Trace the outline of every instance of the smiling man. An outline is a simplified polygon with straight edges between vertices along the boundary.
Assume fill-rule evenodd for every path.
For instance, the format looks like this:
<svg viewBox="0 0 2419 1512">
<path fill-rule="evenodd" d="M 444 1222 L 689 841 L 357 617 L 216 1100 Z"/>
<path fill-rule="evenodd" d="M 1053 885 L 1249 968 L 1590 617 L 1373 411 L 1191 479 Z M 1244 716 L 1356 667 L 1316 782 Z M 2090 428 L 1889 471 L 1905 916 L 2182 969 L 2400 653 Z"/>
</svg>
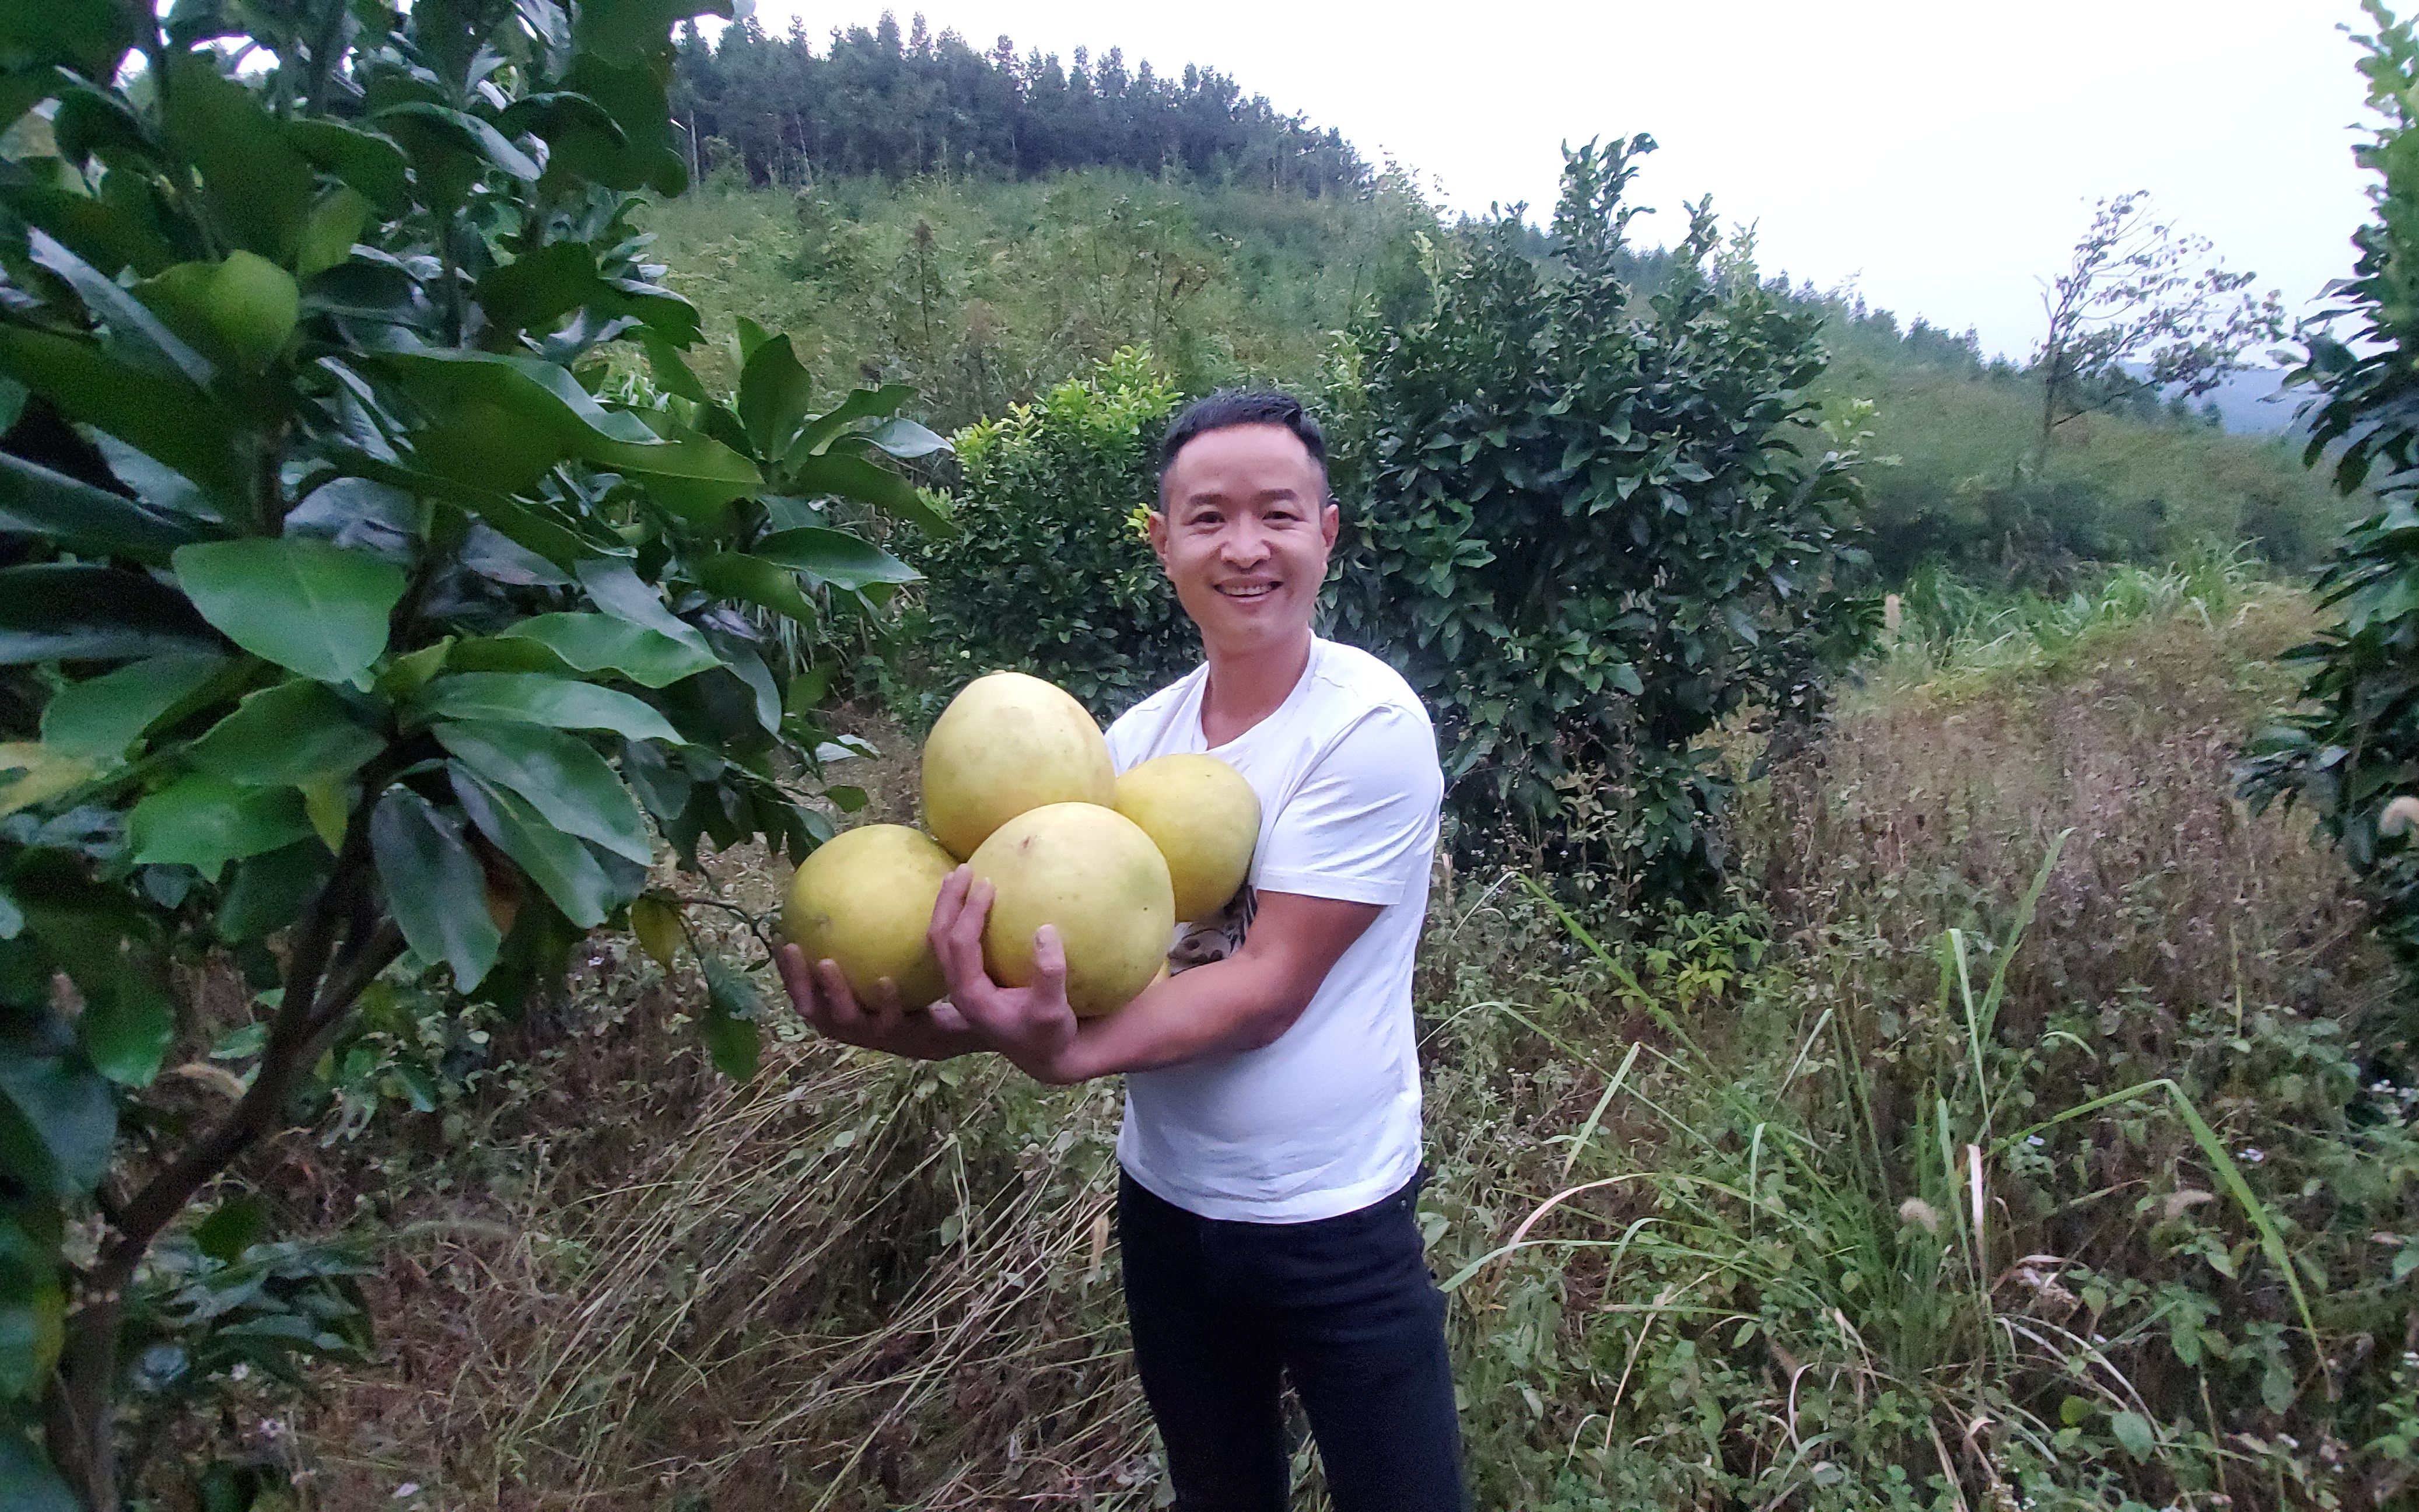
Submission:
<svg viewBox="0 0 2419 1512">
<path fill-rule="evenodd" d="M 1237 768 L 1259 795 L 1263 823 L 1246 887 L 1220 917 L 1179 931 L 1168 976 L 1113 1016 L 1078 1022 L 1065 1001 L 1063 949 L 1047 927 L 1038 936 L 1039 979 L 1028 988 L 1005 988 L 985 975 L 980 942 L 990 890 L 962 868 L 944 885 L 930 933 L 951 990 L 928 1014 L 855 1002 L 837 967 L 784 947 L 780 967 L 802 1013 L 825 1035 L 923 1058 L 994 1050 L 1049 1083 L 1123 1074 L 1128 1101 L 1118 1143 L 1120 1249 L 1137 1368 L 1164 1443 L 1178 1506 L 1187 1512 L 1282 1512 L 1289 1496 L 1280 1384 L 1289 1379 L 1306 1412 L 1337 1512 L 1444 1512 L 1463 1506 L 1458 1438 L 1440 1295 L 1425 1266 L 1414 1212 L 1420 1165 L 1420 1093 L 1410 985 L 1443 788 L 1429 717 L 1403 678 L 1370 654 L 1317 637 L 1312 618 L 1338 528 L 1319 427 L 1289 395 L 1218 393 L 1179 413 L 1163 440 L 1151 545 L 1204 642 L 1205 665 L 1119 717 L 1107 735 L 1119 770 L 1163 754 L 1208 751 Z"/>
</svg>

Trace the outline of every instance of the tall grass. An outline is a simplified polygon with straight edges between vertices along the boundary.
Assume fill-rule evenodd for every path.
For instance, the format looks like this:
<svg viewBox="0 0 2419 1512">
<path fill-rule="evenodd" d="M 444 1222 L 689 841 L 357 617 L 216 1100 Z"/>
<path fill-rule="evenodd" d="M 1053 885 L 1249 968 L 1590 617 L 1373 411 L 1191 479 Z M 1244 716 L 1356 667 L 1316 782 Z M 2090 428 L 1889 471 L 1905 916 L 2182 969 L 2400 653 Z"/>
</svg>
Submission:
<svg viewBox="0 0 2419 1512">
<path fill-rule="evenodd" d="M 1755 793 L 1740 818 L 1754 897 L 1732 920 L 1656 920 L 1603 934 L 1508 876 L 1443 880 L 1418 974 L 1432 1177 L 1419 1216 L 1444 1282 L 1478 1504 L 1539 1512 L 1667 1507 L 2305 1507 L 2397 1504 L 2419 1432 L 2419 1145 L 2413 1102 L 2348 1048 L 2372 963 L 2333 862 L 2292 829 L 2240 813 L 2224 775 L 2234 738 L 2276 690 L 2262 659 L 2302 628 L 2294 601 L 2223 573 L 2109 586 L 2082 608 L 2029 609 L 2059 647 L 1958 660 L 2011 633 L 1995 609 L 1966 614 L 1933 683 L 1876 683 Z M 608 949 L 584 972 L 576 1002 L 524 1032 L 536 1073 L 493 1090 L 449 1195 L 398 1213 L 425 1225 L 391 1276 L 386 1362 L 343 1381 L 303 1422 L 316 1505 L 362 1505 L 410 1480 L 423 1507 L 1148 1508 L 1167 1496 L 1126 1352 L 1111 1227 L 1113 1088 L 1040 1089 L 992 1066 L 909 1067 L 793 1038 L 752 1087 L 730 1088 L 700 1066 L 679 1014 L 695 985 Z M 769 903 L 771 879 L 737 875 L 740 897 Z"/>
</svg>

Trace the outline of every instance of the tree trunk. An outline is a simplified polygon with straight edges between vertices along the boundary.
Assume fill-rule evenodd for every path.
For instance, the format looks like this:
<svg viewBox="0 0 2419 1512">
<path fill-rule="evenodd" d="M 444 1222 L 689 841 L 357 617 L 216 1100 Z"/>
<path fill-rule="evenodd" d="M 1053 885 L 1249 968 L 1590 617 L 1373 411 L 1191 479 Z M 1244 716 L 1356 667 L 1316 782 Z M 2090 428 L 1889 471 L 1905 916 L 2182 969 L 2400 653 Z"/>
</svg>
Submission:
<svg viewBox="0 0 2419 1512">
<path fill-rule="evenodd" d="M 392 918 L 378 918 L 366 905 L 369 805 L 357 811 L 331 877 L 293 936 L 284 997 L 271 1024 L 253 1082 L 227 1114 L 151 1177 L 111 1218 L 114 1231 L 91 1269 L 78 1276 L 65 1349 L 44 1400 L 45 1441 L 52 1461 L 91 1512 L 117 1512 L 119 1505 L 115 1413 L 118 1338 L 127 1294 L 151 1244 L 202 1190 L 251 1147 L 283 1127 L 292 1089 L 371 980 L 401 952 L 403 941 Z"/>
</svg>

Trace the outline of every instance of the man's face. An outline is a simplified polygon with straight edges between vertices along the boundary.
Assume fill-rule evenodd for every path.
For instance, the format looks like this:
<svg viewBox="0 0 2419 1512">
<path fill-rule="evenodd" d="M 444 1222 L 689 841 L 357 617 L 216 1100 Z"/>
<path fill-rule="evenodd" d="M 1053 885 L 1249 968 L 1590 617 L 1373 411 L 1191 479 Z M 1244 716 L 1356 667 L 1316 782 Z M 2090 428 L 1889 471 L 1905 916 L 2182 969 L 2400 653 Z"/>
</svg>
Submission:
<svg viewBox="0 0 2419 1512">
<path fill-rule="evenodd" d="M 1281 424 L 1255 424 L 1207 431 L 1183 446 L 1163 480 L 1162 507 L 1148 517 L 1150 541 L 1184 608 L 1203 634 L 1206 647 L 1241 654 L 1295 639 L 1309 625 L 1338 527 L 1338 511 L 1326 501 L 1322 471 L 1301 440 Z"/>
</svg>

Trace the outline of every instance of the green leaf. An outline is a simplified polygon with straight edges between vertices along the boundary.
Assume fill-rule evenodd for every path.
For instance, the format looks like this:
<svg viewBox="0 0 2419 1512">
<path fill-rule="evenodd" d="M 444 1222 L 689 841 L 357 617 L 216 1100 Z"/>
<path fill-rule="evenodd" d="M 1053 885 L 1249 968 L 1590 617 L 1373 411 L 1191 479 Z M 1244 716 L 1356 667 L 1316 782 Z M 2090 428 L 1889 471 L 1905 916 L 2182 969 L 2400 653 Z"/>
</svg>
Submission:
<svg viewBox="0 0 2419 1512">
<path fill-rule="evenodd" d="M 176 1033 L 173 1008 L 164 987 L 138 964 L 129 961 L 121 963 L 110 989 L 92 997 L 77 1021 L 86 1054 L 103 1076 L 121 1085 L 135 1088 L 146 1087 L 156 1076 Z"/>
<path fill-rule="evenodd" d="M 699 404 L 708 403 L 710 396 L 673 345 L 659 334 L 651 330 L 633 333 L 632 337 L 646 354 L 655 381 L 665 392 Z"/>
<path fill-rule="evenodd" d="M 19 665 L 54 660 L 119 661 L 167 655 L 189 655 L 215 650 L 218 639 L 182 596 L 146 575 L 80 563 L 46 563 L 0 569 L 0 665 Z"/>
<path fill-rule="evenodd" d="M 230 665 L 225 657 L 213 654 L 186 652 L 157 656 L 60 688 L 43 708 L 40 724 L 42 743 L 74 755 L 116 760 L 164 717 L 187 703 Z"/>
<path fill-rule="evenodd" d="M 274 850 L 314 836 L 301 794 L 291 787 L 242 787 L 219 777 L 194 773 L 144 797 L 128 817 L 130 858 L 137 864 L 189 865 L 215 883 L 225 863 Z"/>
<path fill-rule="evenodd" d="M 2110 1421 L 2111 1431 L 2120 1444 L 2137 1460 L 2148 1460 L 2155 1451 L 2157 1437 L 2151 1422 L 2141 1414 L 2129 1410 L 2112 1414 Z"/>
<path fill-rule="evenodd" d="M 424 707 L 430 716 L 448 719 L 532 723 L 559 728 L 609 731 L 632 740 L 655 739 L 683 745 L 678 734 L 655 709 L 632 696 L 587 683 L 538 673 L 462 672 L 433 679 L 422 695 Z"/>
<path fill-rule="evenodd" d="M 242 478 L 226 449 L 226 438 L 248 434 L 249 426 L 209 395 L 178 378 L 111 359 L 94 340 L 0 323 L 0 370 L 51 401 L 68 418 L 89 424 L 192 479 L 219 500 L 241 500 Z"/>
<path fill-rule="evenodd" d="M 531 641 L 548 650 L 566 669 L 583 673 L 610 671 L 646 687 L 660 687 L 720 664 L 700 638 L 686 641 L 622 618 L 602 614 L 562 612 L 533 616 L 510 627 L 496 638 Z"/>
<path fill-rule="evenodd" d="M 205 1254 L 225 1265 L 235 1265 L 260 1233 L 265 1220 L 265 1211 L 258 1198 L 247 1196 L 231 1198 L 219 1206 L 193 1228 L 195 1245 Z"/>
<path fill-rule="evenodd" d="M 920 580 L 920 573 L 886 551 L 848 532 L 817 527 L 801 527 L 768 535 L 755 545 L 748 554 L 811 576 L 836 587 L 852 590 L 876 583 L 901 584 Z"/>
<path fill-rule="evenodd" d="M 801 432 L 784 459 L 789 468 L 797 469 L 860 421 L 889 416 L 915 394 L 913 387 L 903 384 L 892 384 L 874 389 L 860 389 L 852 392 L 839 406 L 816 419 Z"/>
<path fill-rule="evenodd" d="M 623 901 L 596 858 L 578 839 L 547 825 L 536 810 L 499 787 L 488 784 L 459 760 L 447 764 L 454 789 L 470 821 L 533 881 L 574 925 L 584 930 L 595 927 Z"/>
<path fill-rule="evenodd" d="M 701 586 L 716 596 L 742 600 L 776 611 L 811 626 L 820 618 L 812 602 L 806 598 L 793 572 L 772 562 L 740 552 L 716 552 L 694 563 L 692 571 Z"/>
<path fill-rule="evenodd" d="M 58 1265 L 56 1235 L 37 1236 L 14 1215 L 0 1212 L 0 1404 L 40 1395 L 63 1348 L 66 1297 Z M 6 1470 L 0 1470 L 0 1504 L 13 1508 L 21 1504 L 7 1498 Z M 0 1424 L 6 1424 L 5 1409 L 0 1409 Z"/>
<path fill-rule="evenodd" d="M 470 991 L 495 964 L 502 937 L 487 909 L 485 874 L 463 837 L 459 824 L 409 789 L 397 785 L 384 793 L 371 817 L 370 834 L 377 869 L 396 924 L 413 951 L 428 961 L 446 963 L 453 971 L 457 991 Z"/>
<path fill-rule="evenodd" d="M 348 260 L 352 249 L 377 210 L 368 196 L 348 186 L 341 185 L 319 197 L 300 234 L 296 257 L 295 275 L 303 281 Z"/>
<path fill-rule="evenodd" d="M 402 569 L 382 559 L 313 538 L 244 539 L 180 547 L 173 556 L 177 579 L 202 615 L 244 649 L 312 679 L 348 683 L 360 680 L 387 646 L 388 617 L 406 589 Z"/>
<path fill-rule="evenodd" d="M 110 331 L 112 355 L 126 355 L 206 390 L 217 376 L 212 363 L 173 332 L 144 303 L 39 227 L 28 230 L 28 251 L 33 261 L 55 273 L 73 287 L 90 316 Z"/>
<path fill-rule="evenodd" d="M 589 0 L 576 12 L 573 33 L 574 50 L 619 64 L 651 62 L 669 50 L 670 27 L 688 16 L 705 14 L 728 17 L 733 13 L 727 0 Z"/>
<path fill-rule="evenodd" d="M 701 652 L 708 649 L 702 633 L 670 612 L 655 586 L 639 578 L 628 561 L 616 557 L 588 557 L 578 562 L 578 577 L 598 607 L 612 616 L 655 631 L 686 646 Z"/>
<path fill-rule="evenodd" d="M 201 51 L 169 59 L 162 123 L 167 137 L 199 172 L 213 223 L 229 240 L 281 265 L 290 262 L 314 195 L 312 164 L 293 147 L 250 87 L 220 73 L 214 54 Z"/>
<path fill-rule="evenodd" d="M 840 497 L 871 504 L 918 526 L 931 535 L 954 535 L 956 526 L 909 481 L 860 456 L 826 453 L 813 456 L 793 466 L 789 480 L 792 489 L 800 493 Z"/>
<path fill-rule="evenodd" d="M 738 414 L 757 455 L 767 459 L 783 455 L 807 419 L 814 395 L 811 377 L 797 361 L 787 334 L 780 334 L 761 343 L 748 357 L 741 376 L 737 403 Z"/>
<path fill-rule="evenodd" d="M 701 1032 L 714 1064 L 726 1075 L 743 1083 L 752 1079 L 760 1067 L 761 1041 L 755 1021 L 763 1003 L 752 981 L 716 956 L 705 955 L 701 960 L 708 986 L 708 1004 L 700 1021 Z"/>
<path fill-rule="evenodd" d="M 80 787 L 98 775 L 98 764 L 87 758 L 64 754 L 53 747 L 32 742 L 0 742 L 0 816 L 45 804 Z"/>
<path fill-rule="evenodd" d="M 471 771 L 528 802 L 548 824 L 569 835 L 589 841 L 640 865 L 652 860 L 653 848 L 636 801 L 600 755 L 577 737 L 534 724 L 481 720 L 439 723 L 432 730 L 439 743 Z"/>
<path fill-rule="evenodd" d="M 953 450 L 947 440 L 917 422 L 903 418 L 894 418 L 862 434 L 865 443 L 895 458 L 909 460 Z"/>
<path fill-rule="evenodd" d="M 475 299 L 495 331 L 510 334 L 526 329 L 549 330 L 568 314 L 603 298 L 608 291 L 598 272 L 593 252 L 584 243 L 566 240 L 550 242 L 485 273 L 475 286 Z"/>
<path fill-rule="evenodd" d="M 124 556 L 150 565 L 163 565 L 177 547 L 207 537 L 211 532 L 191 518 L 157 512 L 141 501 L 87 484 L 8 453 L 0 453 L 0 532 L 38 534 L 79 554 L 97 557 Z"/>
<path fill-rule="evenodd" d="M 84 1504 L 69 1489 L 51 1465 L 46 1456 L 29 1440 L 13 1431 L 0 1432 L 0 1504 L 13 1512 L 84 1512 Z M 15 7 L 7 8 L 28 10 L 39 8 L 34 7 Z"/>
<path fill-rule="evenodd" d="M 351 708 L 331 687 L 316 682 L 292 681 L 249 694 L 236 709 L 189 746 L 185 755 L 203 771 L 247 787 L 299 784 L 314 779 L 348 775 L 385 748 L 385 740 L 355 720 Z"/>
<path fill-rule="evenodd" d="M 323 835 L 239 861 L 223 895 L 216 923 L 219 938 L 232 944 L 264 938 L 291 925 L 316 895 L 332 869 L 334 857 Z"/>
<path fill-rule="evenodd" d="M 490 164 L 525 182 L 535 183 L 542 172 L 537 163 L 487 121 L 470 114 L 426 101 L 408 101 L 378 111 L 370 118 L 407 146 L 418 159 L 449 149 Z"/>
<path fill-rule="evenodd" d="M 408 162 L 402 148 L 389 137 L 322 117 L 297 117 L 283 123 L 289 145 L 314 164 L 334 176 L 389 215 L 401 215 L 409 206 Z"/>
<path fill-rule="evenodd" d="M 11 71 L 53 64 L 67 66 L 87 79 L 106 81 L 114 75 L 118 62 L 136 40 L 135 13 L 115 0 L 47 0 L 41 4 L 12 5 L 0 8 L 0 66 Z M 0 1501 L 13 1508 L 17 1504 L 2 1496 Z"/>
<path fill-rule="evenodd" d="M 116 1131 L 116 1103 L 108 1083 L 76 1058 L 61 1054 L 0 1054 L 0 1101 L 7 1116 L 0 1116 L 0 1156 L 8 1157 L 7 1169 L 54 1195 L 70 1198 L 90 1192 L 108 1171 Z"/>
</svg>

